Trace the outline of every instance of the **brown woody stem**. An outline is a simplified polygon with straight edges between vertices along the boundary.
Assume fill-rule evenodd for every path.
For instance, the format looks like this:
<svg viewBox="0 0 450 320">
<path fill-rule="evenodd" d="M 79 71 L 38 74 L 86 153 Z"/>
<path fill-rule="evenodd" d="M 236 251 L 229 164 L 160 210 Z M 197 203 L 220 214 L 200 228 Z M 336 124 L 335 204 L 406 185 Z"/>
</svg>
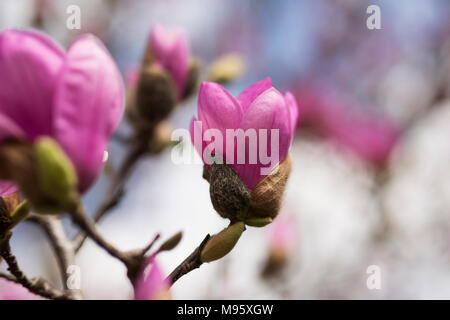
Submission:
<svg viewBox="0 0 450 320">
<path fill-rule="evenodd" d="M 190 272 L 200 267 L 203 263 L 200 258 L 202 250 L 210 239 L 210 235 L 208 234 L 197 248 L 178 266 L 177 266 L 167 278 L 167 279 L 171 285 L 177 281 L 180 278 Z"/>
</svg>

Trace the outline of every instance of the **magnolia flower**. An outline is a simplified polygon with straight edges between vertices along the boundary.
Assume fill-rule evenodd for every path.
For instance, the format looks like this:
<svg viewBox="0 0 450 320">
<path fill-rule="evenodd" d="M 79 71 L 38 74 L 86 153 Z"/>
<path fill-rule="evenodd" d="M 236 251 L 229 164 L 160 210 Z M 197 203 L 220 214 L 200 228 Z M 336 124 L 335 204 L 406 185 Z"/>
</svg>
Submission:
<svg viewBox="0 0 450 320">
<path fill-rule="evenodd" d="M 44 34 L 32 31 L 7 30 L 0 33 L 0 141 L 11 137 L 33 141 L 43 136 L 50 136 L 60 144 L 73 163 L 77 171 L 80 191 L 86 191 L 92 184 L 101 170 L 108 139 L 115 129 L 122 115 L 124 99 L 123 85 L 120 74 L 112 58 L 99 39 L 91 35 L 83 35 L 76 39 L 66 51 Z"/>
<path fill-rule="evenodd" d="M 203 154 L 208 144 L 203 140 L 201 144 L 194 140 L 196 135 L 202 134 L 209 129 L 218 129 L 223 136 L 223 145 L 219 153 L 223 159 L 233 160 L 227 162 L 247 187 L 251 190 L 267 175 L 262 173 L 261 168 L 267 167 L 268 163 L 264 163 L 259 155 L 254 164 L 250 163 L 250 154 L 256 151 L 257 156 L 261 152 L 260 148 L 263 141 L 260 134 L 263 128 L 267 134 L 266 145 L 261 147 L 267 148 L 267 154 L 274 159 L 279 159 L 276 163 L 270 163 L 269 171 L 286 157 L 293 137 L 297 121 L 298 113 L 297 103 L 291 93 L 287 92 L 284 96 L 272 86 L 272 82 L 269 77 L 251 86 L 235 98 L 224 88 L 219 84 L 207 82 L 203 82 L 200 89 L 198 101 L 198 120 L 202 125 L 196 127 L 203 132 L 198 132 L 195 125 L 196 117 L 192 120 L 190 129 L 193 142 L 206 164 L 208 155 Z M 235 143 L 227 140 L 227 129 L 240 130 L 256 129 L 256 140 L 251 143 L 247 143 L 243 140 L 239 140 Z M 245 146 L 245 163 L 238 163 L 238 151 Z M 278 141 L 272 144 L 271 129 L 278 129 Z M 233 157 L 227 157 L 228 152 L 227 143 L 234 144 Z M 269 153 L 277 152 L 276 156 Z M 254 146 L 257 150 L 252 150 Z M 217 148 L 214 152 L 218 152 Z"/>
<path fill-rule="evenodd" d="M 233 221 L 242 220 L 248 225 L 261 226 L 271 222 L 280 209 L 282 197 L 290 171 L 291 164 L 288 152 L 295 130 L 298 114 L 296 101 L 290 92 L 283 95 L 273 87 L 271 79 L 268 78 L 254 84 L 235 98 L 219 84 L 206 82 L 201 85 L 198 101 L 198 121 L 195 117 L 191 123 L 190 133 L 193 143 L 206 165 L 204 176 L 210 183 L 210 195 L 214 207 L 220 215 Z M 227 165 L 219 165 L 221 158 Z M 210 162 L 212 155 L 215 161 Z M 248 139 L 244 138 L 248 133 Z M 206 142 L 212 140 L 211 144 Z"/>
<path fill-rule="evenodd" d="M 4 279 L 0 279 L 0 300 L 43 300 L 43 298 L 31 293 L 25 288 L 21 285 Z"/>
<path fill-rule="evenodd" d="M 176 86 L 177 93 L 179 98 L 182 98 L 184 94 L 189 71 L 189 48 L 187 39 L 183 32 L 178 30 L 168 30 L 159 24 L 155 24 L 152 28 L 149 39 L 149 45 L 151 57 L 153 58 L 153 62 L 165 69 L 171 75 Z"/>
<path fill-rule="evenodd" d="M 135 287 L 135 300 L 166 300 L 171 298 L 170 291 L 170 284 L 166 280 L 154 256 L 150 256 L 144 266 L 136 282 Z"/>
</svg>

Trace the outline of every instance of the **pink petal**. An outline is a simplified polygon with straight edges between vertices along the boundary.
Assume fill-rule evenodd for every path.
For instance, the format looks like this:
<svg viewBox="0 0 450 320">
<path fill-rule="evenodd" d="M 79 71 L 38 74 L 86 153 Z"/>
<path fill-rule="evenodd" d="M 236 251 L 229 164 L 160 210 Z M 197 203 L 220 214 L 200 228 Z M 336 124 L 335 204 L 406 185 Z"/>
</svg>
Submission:
<svg viewBox="0 0 450 320">
<path fill-rule="evenodd" d="M 172 50 L 174 43 L 174 35 L 169 32 L 165 27 L 160 24 L 155 24 L 152 28 L 150 35 L 150 41 L 152 52 L 158 62 L 163 65 L 166 65 L 168 59 Z"/>
<path fill-rule="evenodd" d="M 189 48 L 186 36 L 181 31 L 173 30 L 175 31 L 170 31 L 159 24 L 156 24 L 152 29 L 150 36 L 151 49 L 156 60 L 160 65 L 169 71 L 175 82 L 177 89 L 178 96 L 181 98 L 184 92 L 189 66 Z"/>
<path fill-rule="evenodd" d="M 295 98 L 292 93 L 288 92 L 285 95 L 285 97 L 286 105 L 289 111 L 290 115 L 290 123 L 292 134 L 295 132 L 297 124 L 299 112 L 299 109 Z"/>
<path fill-rule="evenodd" d="M 279 135 L 280 141 L 279 150 L 279 154 L 286 152 L 286 141 L 290 136 L 290 124 L 284 98 L 275 88 L 270 88 L 255 99 L 248 109 L 244 116 L 240 127 L 245 130 L 249 129 L 253 129 L 257 130 L 257 150 L 252 152 L 258 152 L 258 163 L 252 165 L 248 162 L 250 151 L 249 145 L 246 146 L 246 164 L 236 164 L 231 165 L 236 172 L 249 189 L 253 189 L 258 182 L 265 177 L 261 172 L 261 168 L 269 167 L 269 165 L 260 163 L 259 151 L 260 129 L 267 129 L 267 154 L 271 156 L 271 129 L 279 129 Z M 278 156 L 280 161 L 285 157 Z"/>
<path fill-rule="evenodd" d="M 78 173 L 80 184 L 80 191 L 86 191 L 92 184 L 100 172 L 103 164 L 103 156 L 110 136 L 116 128 L 122 115 L 124 104 L 124 92 L 122 79 L 114 61 L 101 42 L 95 36 L 87 35 L 79 38 L 71 45 L 67 53 L 62 72 L 55 95 L 54 135 L 74 163 Z"/>
<path fill-rule="evenodd" d="M 243 115 L 241 107 L 238 101 L 223 87 L 217 83 L 207 82 L 203 82 L 200 88 L 198 100 L 198 107 L 199 119 L 203 123 L 204 130 L 211 128 L 220 129 L 225 137 L 225 129 L 234 129 L 238 127 Z"/>
<path fill-rule="evenodd" d="M 269 89 L 273 86 L 271 78 L 267 77 L 269 78 L 267 78 L 256 83 L 251 86 L 242 92 L 237 98 L 241 105 L 244 112 L 245 112 L 254 100 L 261 94 L 265 91 Z"/>
<path fill-rule="evenodd" d="M 0 279 L 0 300 L 43 300 L 44 298 L 33 294 L 21 285 L 4 279 Z"/>
<path fill-rule="evenodd" d="M 273 127 L 273 123 L 275 114 L 279 109 L 284 108 L 285 104 L 284 97 L 274 88 L 270 88 L 257 97 L 249 107 L 243 117 L 241 122 L 240 127 L 244 129 L 250 128 L 259 129 L 270 129 Z"/>
<path fill-rule="evenodd" d="M 52 100 L 55 86 L 63 61 L 63 52 L 60 47 L 44 34 L 32 31 L 7 30 L 0 33 L 0 113 L 8 117 L 20 127 L 30 139 L 35 139 L 38 135 L 51 135 L 52 107 Z"/>
<path fill-rule="evenodd" d="M 25 134 L 21 128 L 13 121 L 8 117 L 0 113 L 0 141 L 10 137 L 23 137 L 26 135 Z"/>
<path fill-rule="evenodd" d="M 168 63 L 167 68 L 172 75 L 176 84 L 178 96 L 180 98 L 183 96 L 186 85 L 186 82 L 189 69 L 189 48 L 187 40 L 184 36 L 179 36 L 176 41 L 170 56 Z"/>
<path fill-rule="evenodd" d="M 0 181 L 0 197 L 5 196 L 18 191 L 17 187 L 12 183 L 5 181 Z"/>
<path fill-rule="evenodd" d="M 195 117 L 191 120 L 190 127 L 190 131 L 191 141 L 201 158 L 202 156 L 203 158 L 203 151 L 206 147 L 206 143 L 203 139 L 203 134 L 204 130 L 203 123 L 199 122 Z M 195 125 L 197 121 L 197 126 L 195 126 Z M 201 124 L 201 126 L 198 125 Z"/>
<path fill-rule="evenodd" d="M 296 225 L 296 221 L 291 217 L 287 216 L 279 216 L 271 225 L 271 233 L 270 245 L 272 249 L 285 250 L 291 251 L 297 242 L 298 235 L 298 231 Z"/>
<path fill-rule="evenodd" d="M 152 255 L 148 260 L 140 274 L 136 283 L 135 288 L 135 300 L 151 300 L 157 298 L 157 296 L 161 291 L 169 289 L 169 284 L 166 280 L 158 264 Z"/>
</svg>

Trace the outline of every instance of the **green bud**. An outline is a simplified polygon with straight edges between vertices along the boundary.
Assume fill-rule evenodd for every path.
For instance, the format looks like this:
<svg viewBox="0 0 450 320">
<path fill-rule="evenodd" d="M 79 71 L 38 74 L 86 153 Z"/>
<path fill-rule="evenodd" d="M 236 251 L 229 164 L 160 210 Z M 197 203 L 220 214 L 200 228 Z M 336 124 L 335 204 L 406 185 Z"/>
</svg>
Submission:
<svg viewBox="0 0 450 320">
<path fill-rule="evenodd" d="M 227 83 L 239 77 L 243 74 L 245 68 L 245 64 L 243 59 L 240 54 L 235 53 L 231 53 L 222 56 L 212 63 L 210 67 L 209 76 L 209 81 L 221 83 Z"/>
<path fill-rule="evenodd" d="M 158 251 L 168 251 L 173 249 L 178 245 L 182 238 L 182 232 L 180 231 L 164 242 L 161 246 Z"/>
<path fill-rule="evenodd" d="M 273 221 L 272 218 L 268 217 L 264 217 L 266 218 L 250 218 L 245 220 L 245 224 L 249 226 L 256 227 L 263 227 L 269 224 Z"/>
<path fill-rule="evenodd" d="M 47 211 L 51 212 L 65 210 L 74 206 L 77 202 L 78 197 L 77 186 L 77 177 L 75 169 L 71 161 L 57 143 L 51 138 L 46 137 L 40 139 L 35 143 L 34 147 L 36 158 L 36 164 L 37 176 L 40 186 L 42 195 L 47 201 L 42 201 L 42 206 L 39 206 L 40 211 Z"/>
<path fill-rule="evenodd" d="M 202 262 L 209 262 L 220 259 L 229 253 L 234 247 L 245 229 L 245 224 L 242 222 L 237 222 L 222 230 L 221 232 L 214 236 L 208 242 L 201 252 L 201 258 L 200 256 Z"/>
</svg>

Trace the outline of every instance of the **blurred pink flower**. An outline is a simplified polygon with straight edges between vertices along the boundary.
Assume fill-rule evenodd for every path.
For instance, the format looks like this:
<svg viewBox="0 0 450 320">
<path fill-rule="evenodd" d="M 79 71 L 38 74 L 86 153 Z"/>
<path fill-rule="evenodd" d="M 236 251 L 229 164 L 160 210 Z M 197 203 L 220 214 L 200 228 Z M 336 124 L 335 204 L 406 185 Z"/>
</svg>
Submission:
<svg viewBox="0 0 450 320">
<path fill-rule="evenodd" d="M 287 217 L 280 215 L 271 225 L 270 250 L 282 250 L 286 252 L 290 252 L 296 244 L 298 236 L 298 231 L 294 219 L 291 217 Z"/>
<path fill-rule="evenodd" d="M 235 98 L 224 88 L 219 84 L 207 82 L 203 82 L 200 89 L 198 101 L 198 119 L 202 124 L 202 133 L 209 129 L 218 129 L 222 133 L 224 146 L 222 158 L 226 159 L 226 129 L 253 129 L 258 130 L 267 128 L 267 154 L 271 154 L 271 129 L 279 129 L 279 153 L 278 158 L 281 162 L 287 155 L 294 133 L 298 116 L 298 109 L 297 104 L 292 94 L 287 92 L 284 96 L 272 86 L 272 82 L 269 77 L 251 86 Z M 249 164 L 249 143 L 245 144 L 245 164 L 238 164 L 236 160 L 237 154 L 236 150 L 241 148 L 235 143 L 234 162 L 230 165 L 249 189 L 253 189 L 258 182 L 266 176 L 261 174 L 261 168 L 267 166 L 258 159 L 256 164 Z M 194 122 L 198 120 L 194 117 L 192 121 L 190 130 L 194 145 L 195 127 Z M 196 145 L 197 150 L 201 156 L 207 144 L 203 141 L 202 145 Z M 260 139 L 258 135 L 258 148 Z"/>
<path fill-rule="evenodd" d="M 150 256 L 144 266 L 139 276 L 135 285 L 135 300 L 161 300 L 170 299 L 170 284 L 165 278 L 154 256 Z"/>
<path fill-rule="evenodd" d="M 110 136 L 116 128 L 123 112 L 124 100 L 124 92 L 122 79 L 114 61 L 99 39 L 91 35 L 83 35 L 76 39 L 66 52 L 45 34 L 33 31 L 6 30 L 0 33 L 0 141 L 9 137 L 18 137 L 33 141 L 41 136 L 50 136 L 59 142 L 76 167 L 79 179 L 79 188 L 83 193 L 91 186 L 102 168 L 104 152 Z"/>
<path fill-rule="evenodd" d="M 377 166 L 383 165 L 389 156 L 397 140 L 399 133 L 399 129 L 394 126 L 389 120 L 371 116 L 362 112 L 356 113 L 351 111 L 350 104 L 345 98 L 329 89 L 324 89 L 313 86 L 306 86 L 295 92 L 297 99 L 302 102 L 299 108 L 299 118 L 301 119 L 298 128 L 311 128 L 321 135 L 332 139 L 338 144 L 351 150 L 362 159 Z"/>
<path fill-rule="evenodd" d="M 0 300 L 42 300 L 45 299 L 30 292 L 25 288 L 21 285 L 4 279 L 0 279 Z"/>
<path fill-rule="evenodd" d="M 189 70 L 189 47 L 187 39 L 184 33 L 179 30 L 169 30 L 159 24 L 155 24 L 152 28 L 149 39 L 152 54 L 157 64 L 158 64 L 170 73 L 176 85 L 177 92 L 180 99 L 183 95 L 185 90 L 188 72 Z"/>
</svg>

